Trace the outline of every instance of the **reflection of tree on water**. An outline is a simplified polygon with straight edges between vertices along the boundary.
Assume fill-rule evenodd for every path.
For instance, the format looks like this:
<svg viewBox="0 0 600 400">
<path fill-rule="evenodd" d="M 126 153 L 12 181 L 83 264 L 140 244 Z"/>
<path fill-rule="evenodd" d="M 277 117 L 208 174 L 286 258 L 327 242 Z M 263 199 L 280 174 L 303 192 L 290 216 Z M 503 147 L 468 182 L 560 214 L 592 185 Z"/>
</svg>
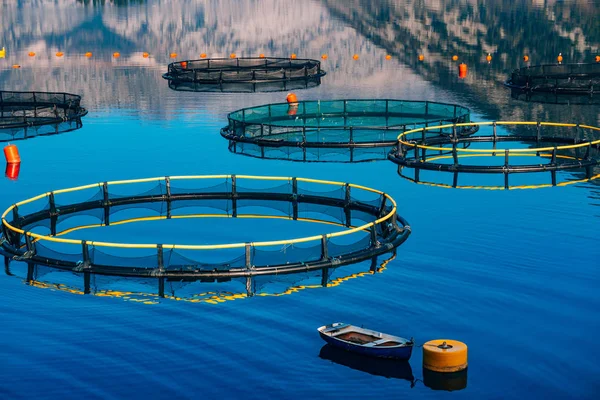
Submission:
<svg viewBox="0 0 600 400">
<path fill-rule="evenodd" d="M 27 285 L 81 295 L 88 294 L 103 297 L 113 297 L 148 304 L 157 304 L 161 298 L 194 303 L 215 304 L 252 297 L 277 297 L 292 294 L 303 290 L 336 287 L 347 281 L 380 273 L 386 270 L 388 263 L 396 258 L 396 251 L 380 257 L 374 257 L 370 260 L 345 267 L 327 268 L 317 271 L 284 275 L 259 276 L 246 279 L 211 279 L 167 280 L 162 287 L 163 292 L 160 294 L 161 286 L 154 278 L 137 278 L 96 275 L 88 273 L 75 273 L 62 271 L 43 265 L 12 260 L 8 257 L 4 256 L 5 275 L 21 277 Z M 197 291 L 200 285 L 202 290 Z"/>
</svg>

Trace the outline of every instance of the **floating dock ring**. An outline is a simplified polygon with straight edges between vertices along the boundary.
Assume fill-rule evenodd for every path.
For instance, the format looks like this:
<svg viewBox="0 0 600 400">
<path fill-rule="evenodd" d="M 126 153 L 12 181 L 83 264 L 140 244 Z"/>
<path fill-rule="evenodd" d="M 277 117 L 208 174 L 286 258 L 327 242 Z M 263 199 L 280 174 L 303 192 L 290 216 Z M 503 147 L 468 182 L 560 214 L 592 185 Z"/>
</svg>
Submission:
<svg viewBox="0 0 600 400">
<path fill-rule="evenodd" d="M 93 54 L 92 52 L 86 52 L 85 55 L 86 58 L 91 58 Z"/>
<path fill-rule="evenodd" d="M 586 137 L 597 137 L 600 128 L 587 125 L 546 122 L 513 121 L 493 121 L 428 127 L 407 131 L 399 135 L 397 147 L 389 154 L 389 159 L 402 167 L 414 168 L 419 171 L 451 172 L 455 174 L 453 186 L 458 186 L 456 181 L 458 173 L 475 174 L 504 174 L 504 189 L 510 189 L 509 174 L 536 172 L 550 173 L 552 181 L 547 186 L 564 185 L 557 182 L 557 171 L 578 170 L 585 170 L 585 178 L 589 180 L 594 176 L 593 168 L 600 165 L 600 139 L 587 141 Z M 469 126 L 477 126 L 481 128 L 475 135 L 461 137 L 454 135 L 440 136 L 437 132 L 441 129 L 449 128 L 457 130 Z M 517 147 L 512 148 L 498 144 L 512 141 Z M 512 126 L 517 133 L 509 133 L 504 126 Z M 478 148 L 458 147 L 478 143 Z M 514 163 L 514 159 L 527 160 L 529 163 Z M 488 159 L 489 163 L 482 163 L 482 159 Z M 415 181 L 420 180 L 416 174 Z"/>
<path fill-rule="evenodd" d="M 432 371 L 446 373 L 461 371 L 466 369 L 468 365 L 467 358 L 467 345 L 459 341 L 447 339 L 439 339 L 426 342 L 423 346 L 423 368 Z"/>
<path fill-rule="evenodd" d="M 457 55 L 453 55 L 452 58 L 453 61 L 457 61 L 458 60 L 458 56 Z"/>
<path fill-rule="evenodd" d="M 32 51 L 28 53 L 28 56 L 31 57 L 35 57 L 36 53 Z"/>
<path fill-rule="evenodd" d="M 425 58 L 423 54 L 419 54 L 418 56 L 418 60 L 422 62 L 423 60 L 424 62 L 424 58 Z"/>
<path fill-rule="evenodd" d="M 149 57 L 149 53 L 145 52 L 143 52 L 142 55 L 143 58 L 147 58 Z"/>
<path fill-rule="evenodd" d="M 120 53 L 118 52 L 114 52 L 113 54 L 113 58 L 118 58 L 120 57 Z"/>
<path fill-rule="evenodd" d="M 529 56 L 528 55 L 524 55 L 523 57 L 523 61 L 526 62 L 530 61 L 529 60 Z"/>
<path fill-rule="evenodd" d="M 576 105 L 596 105 L 600 104 L 600 93 L 566 93 L 546 91 L 539 91 L 523 90 L 514 88 L 510 88 L 510 94 L 511 98 L 520 101 L 535 103 L 555 104 Z"/>
<path fill-rule="evenodd" d="M 200 89 L 195 91 L 203 91 L 201 85 L 212 86 L 216 85 L 223 91 L 227 91 L 230 85 L 235 87 L 240 84 L 259 85 L 264 84 L 266 87 L 264 91 L 274 91 L 279 89 L 279 83 L 301 83 L 295 87 L 311 87 L 320 84 L 320 78 L 326 74 L 321 68 L 320 61 L 304 59 L 298 59 L 261 57 L 239 58 L 233 57 L 229 59 L 220 58 L 214 59 L 189 60 L 169 64 L 167 73 L 162 76 L 171 82 L 170 86 L 176 90 L 179 86 L 184 90 L 191 88 Z M 186 63 L 187 68 L 183 68 L 182 63 Z M 269 90 L 269 83 L 273 88 Z"/>
<path fill-rule="evenodd" d="M 597 92 L 597 88 L 600 87 L 600 64 L 596 63 L 581 63 L 579 64 L 563 64 L 559 65 L 555 64 L 532 66 L 525 67 L 514 70 L 505 85 L 511 88 L 525 91 L 538 92 L 550 92 L 560 94 L 590 94 Z"/>
<path fill-rule="evenodd" d="M 2 251 L 29 261 L 71 271 L 126 276 L 177 278 L 227 278 L 311 271 L 361 262 L 392 251 L 406 240 L 410 234 L 409 224 L 398 214 L 395 200 L 381 191 L 347 183 L 301 178 L 234 175 L 164 177 L 99 183 L 48 192 L 12 205 L 2 215 Z M 135 218 L 127 222 L 189 218 L 186 208 L 193 207 L 195 213 L 209 207 L 211 214 L 195 214 L 199 218 L 254 218 L 254 214 L 245 214 L 246 207 L 269 209 L 270 218 L 314 222 L 315 215 L 323 216 L 326 225 L 337 227 L 333 231 L 307 237 L 256 242 L 213 244 L 122 243 L 60 238 L 65 233 L 126 222 L 114 220 L 116 212 L 138 207 L 154 210 L 155 217 Z M 100 223 L 81 227 L 77 221 L 84 217 L 97 217 Z M 44 225 L 46 234 L 39 233 Z"/>
<path fill-rule="evenodd" d="M 56 52 L 56 57 L 61 57 L 65 54 L 64 53 L 59 51 L 60 52 Z"/>
<path fill-rule="evenodd" d="M 0 142 L 8 142 L 30 138 L 35 136 L 55 134 L 81 128 L 81 117 L 87 114 L 87 110 L 80 105 L 81 97 L 67 93 L 45 92 L 24 92 L 0 91 L 0 108 L 2 112 L 0 116 Z"/>
<path fill-rule="evenodd" d="M 390 147 L 396 145 L 398 133 L 413 128 L 452 122 L 467 122 L 470 117 L 470 110 L 457 105 L 423 101 L 415 101 L 376 99 L 357 100 L 305 101 L 297 101 L 298 107 L 290 116 L 288 103 L 270 104 L 238 110 L 228 115 L 228 125 L 221 130 L 221 135 L 230 141 L 242 143 L 250 143 L 266 147 L 319 148 L 336 148 L 340 149 L 357 148 Z M 470 135 L 479 128 L 472 126 L 457 130 L 459 135 Z M 446 129 L 437 132 L 446 135 L 452 134 L 452 129 Z"/>
<path fill-rule="evenodd" d="M 322 54 L 321 57 L 323 60 L 327 60 L 328 59 L 328 55 L 326 54 Z"/>
</svg>

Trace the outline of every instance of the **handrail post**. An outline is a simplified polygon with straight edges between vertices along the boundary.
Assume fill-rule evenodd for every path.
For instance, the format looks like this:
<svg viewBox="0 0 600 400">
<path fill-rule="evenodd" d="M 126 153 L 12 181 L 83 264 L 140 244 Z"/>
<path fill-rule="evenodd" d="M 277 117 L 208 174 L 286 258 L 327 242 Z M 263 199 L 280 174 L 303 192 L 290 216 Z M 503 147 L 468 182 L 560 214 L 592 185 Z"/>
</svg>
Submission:
<svg viewBox="0 0 600 400">
<path fill-rule="evenodd" d="M 171 181 L 170 177 L 166 176 L 165 178 L 166 192 L 167 213 L 167 219 L 170 219 L 172 210 L 171 209 Z"/>
<path fill-rule="evenodd" d="M 293 176 L 292 181 L 292 195 L 293 215 L 293 220 L 297 220 L 298 218 L 298 189 L 297 178 Z"/>
<path fill-rule="evenodd" d="M 237 180 L 236 175 L 232 175 L 231 177 L 232 183 L 231 193 L 232 203 L 232 215 L 235 219 L 237 216 Z"/>
<path fill-rule="evenodd" d="M 327 237 L 326 235 L 322 235 L 321 240 L 321 260 L 325 260 L 329 259 L 329 253 L 328 248 Z"/>
<path fill-rule="evenodd" d="M 252 243 L 246 243 L 245 246 L 245 266 L 247 271 L 254 269 L 252 263 L 252 251 L 253 247 Z"/>
<path fill-rule="evenodd" d="M 105 180 L 105 182 L 103 182 L 103 198 L 104 218 L 104 222 L 107 227 L 110 223 L 110 214 L 109 209 L 110 205 L 108 188 L 108 184 Z"/>
<path fill-rule="evenodd" d="M 351 203 L 351 187 L 347 182 L 345 185 L 345 197 L 344 210 L 346 222 L 346 227 L 350 227 L 351 225 L 352 215 L 352 211 L 350 207 Z"/>
</svg>

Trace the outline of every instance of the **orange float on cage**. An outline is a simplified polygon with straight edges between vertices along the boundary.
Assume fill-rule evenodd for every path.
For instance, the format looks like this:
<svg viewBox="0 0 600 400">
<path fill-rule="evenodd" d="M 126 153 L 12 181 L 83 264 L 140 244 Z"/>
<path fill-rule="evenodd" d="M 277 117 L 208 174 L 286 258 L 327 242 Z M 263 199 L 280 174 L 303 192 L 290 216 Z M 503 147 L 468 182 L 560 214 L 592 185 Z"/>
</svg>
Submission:
<svg viewBox="0 0 600 400">
<path fill-rule="evenodd" d="M 388 54 L 388 55 L 385 56 L 386 61 L 387 60 L 391 60 L 392 58 L 392 56 Z"/>
<path fill-rule="evenodd" d="M 490 63 L 491 63 L 492 59 L 492 57 L 490 53 L 488 53 L 488 55 L 486 57 L 487 62 Z"/>
<path fill-rule="evenodd" d="M 424 61 L 424 56 L 423 54 L 419 54 L 418 59 L 420 61 Z"/>
<path fill-rule="evenodd" d="M 358 60 L 359 59 L 359 55 L 358 54 L 354 54 L 353 57 L 354 60 Z"/>
<path fill-rule="evenodd" d="M 205 53 L 201 53 L 200 56 L 202 58 L 206 58 L 207 56 L 207 54 Z"/>
<path fill-rule="evenodd" d="M 468 69 L 466 64 L 462 63 L 460 64 L 459 65 L 459 78 L 465 78 L 467 75 Z"/>
<path fill-rule="evenodd" d="M 260 53 L 259 56 L 259 58 L 265 58 L 265 55 L 262 53 Z"/>
<path fill-rule="evenodd" d="M 114 58 L 118 58 L 120 57 L 120 53 L 118 52 L 114 52 L 113 55 Z"/>
<path fill-rule="evenodd" d="M 457 61 L 458 60 L 458 56 L 457 55 L 453 55 L 452 58 L 453 61 Z"/>
<path fill-rule="evenodd" d="M 56 57 L 61 57 L 65 54 L 64 53 L 59 51 L 60 52 L 56 52 Z"/>
<path fill-rule="evenodd" d="M 170 53 L 169 57 L 171 58 L 175 58 L 177 57 L 177 53 Z"/>
<path fill-rule="evenodd" d="M 36 53 L 32 51 L 28 53 L 29 57 L 33 57 L 37 54 Z"/>
<path fill-rule="evenodd" d="M 14 69 L 18 69 L 22 67 L 21 66 L 17 64 L 16 64 L 12 65 L 13 70 Z"/>
<path fill-rule="evenodd" d="M 298 56 L 294 53 L 293 52 L 290 56 L 291 59 L 296 59 L 297 57 Z"/>
<path fill-rule="evenodd" d="M 144 59 L 145 58 L 148 58 L 149 57 L 149 53 L 145 52 L 144 51 L 142 55 Z"/>
<path fill-rule="evenodd" d="M 322 54 L 321 58 L 324 60 L 327 60 L 328 59 L 328 55 L 326 54 Z"/>
<path fill-rule="evenodd" d="M 180 64 L 183 69 L 187 69 L 187 61 L 182 61 Z"/>
<path fill-rule="evenodd" d="M 5 175 L 8 179 L 13 180 L 17 180 L 20 172 L 20 163 L 7 163 L 5 171 Z"/>
<path fill-rule="evenodd" d="M 297 104 L 298 102 L 297 96 L 293 93 L 288 93 L 288 95 L 286 97 L 287 102 L 290 104 Z"/>
<path fill-rule="evenodd" d="M 93 53 L 91 52 L 86 52 L 85 55 L 85 57 L 90 58 L 92 57 Z"/>
<path fill-rule="evenodd" d="M 561 54 L 560 52 L 557 58 L 558 63 L 561 64 L 563 60 L 562 52 Z"/>
<path fill-rule="evenodd" d="M 524 55 L 523 57 L 523 61 L 526 62 L 530 61 L 529 60 L 529 56 L 528 55 Z"/>
<path fill-rule="evenodd" d="M 600 55 L 598 55 L 595 57 L 595 61 L 598 63 L 600 63 Z"/>
<path fill-rule="evenodd" d="M 21 161 L 17 146 L 9 144 L 8 145 L 4 147 L 4 152 L 5 158 L 7 163 L 20 163 Z"/>
<path fill-rule="evenodd" d="M 231 59 L 233 59 L 237 58 L 237 55 L 235 53 L 231 53 L 230 56 Z"/>
</svg>

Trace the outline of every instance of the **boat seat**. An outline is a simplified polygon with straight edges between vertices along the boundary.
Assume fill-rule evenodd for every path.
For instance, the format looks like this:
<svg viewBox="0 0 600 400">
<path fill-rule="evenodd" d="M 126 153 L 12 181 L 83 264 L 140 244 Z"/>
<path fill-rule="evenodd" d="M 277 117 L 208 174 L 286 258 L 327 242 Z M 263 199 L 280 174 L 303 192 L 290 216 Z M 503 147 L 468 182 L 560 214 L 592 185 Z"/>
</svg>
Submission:
<svg viewBox="0 0 600 400">
<path fill-rule="evenodd" d="M 365 344 L 365 346 L 370 346 L 368 347 L 376 346 L 380 344 L 391 340 L 388 338 L 383 338 L 378 340 Z"/>
<path fill-rule="evenodd" d="M 326 328 L 328 329 L 323 330 L 324 333 L 327 333 L 336 331 L 347 327 L 351 325 L 348 324 L 342 324 L 337 326 Z"/>
</svg>

